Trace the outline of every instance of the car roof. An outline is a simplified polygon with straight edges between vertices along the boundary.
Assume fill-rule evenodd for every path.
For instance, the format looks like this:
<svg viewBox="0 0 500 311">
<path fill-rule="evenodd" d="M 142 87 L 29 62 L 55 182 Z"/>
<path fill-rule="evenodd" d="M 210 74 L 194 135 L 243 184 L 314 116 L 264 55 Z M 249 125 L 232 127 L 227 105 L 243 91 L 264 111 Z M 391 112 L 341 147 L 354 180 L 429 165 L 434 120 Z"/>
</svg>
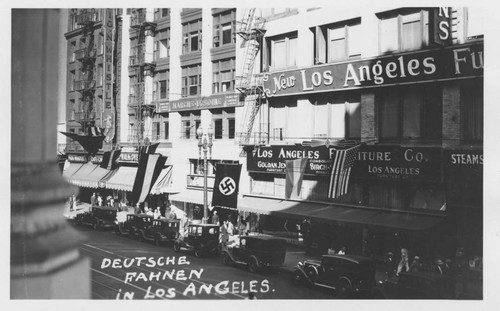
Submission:
<svg viewBox="0 0 500 311">
<path fill-rule="evenodd" d="M 144 214 L 130 214 L 127 216 L 133 216 L 141 218 L 153 218 L 153 216 Z"/>
<path fill-rule="evenodd" d="M 273 240 L 282 241 L 286 241 L 285 239 L 279 238 L 273 236 L 267 235 L 243 235 L 239 237 L 242 238 L 246 238 L 247 240 L 251 239 L 256 240 Z"/>
<path fill-rule="evenodd" d="M 219 225 L 211 224 L 189 224 L 189 226 L 194 226 L 209 227 L 217 227 L 218 229 Z"/>
<path fill-rule="evenodd" d="M 364 262 L 368 262 L 373 261 L 373 260 L 367 257 L 362 256 L 358 255 L 322 255 L 322 258 L 337 258 L 353 262 L 358 264 Z"/>
<path fill-rule="evenodd" d="M 163 222 L 168 223 L 176 222 L 180 222 L 180 220 L 176 219 L 171 219 L 162 218 L 158 219 L 155 219 L 155 221 Z"/>
<path fill-rule="evenodd" d="M 94 209 L 105 210 L 116 211 L 116 208 L 112 207 L 106 207 L 96 206 L 91 207 Z"/>
</svg>

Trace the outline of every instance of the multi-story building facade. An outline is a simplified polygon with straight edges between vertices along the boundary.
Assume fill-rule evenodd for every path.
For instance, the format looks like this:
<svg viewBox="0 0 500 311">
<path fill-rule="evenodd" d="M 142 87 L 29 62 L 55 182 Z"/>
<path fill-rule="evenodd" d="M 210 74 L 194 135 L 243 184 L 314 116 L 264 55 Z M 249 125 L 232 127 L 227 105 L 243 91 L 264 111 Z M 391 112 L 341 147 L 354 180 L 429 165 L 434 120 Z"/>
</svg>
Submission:
<svg viewBox="0 0 500 311">
<path fill-rule="evenodd" d="M 404 8 L 386 9 L 367 7 L 338 10 L 327 8 L 274 9 L 196 8 L 183 9 L 149 8 L 125 10 L 115 19 L 114 92 L 115 137 L 111 144 L 131 147 L 150 142 L 160 142 L 159 151 L 168 156 L 167 165 L 171 167 L 172 183 L 151 197 L 149 204 L 165 205 L 168 200 L 186 210 L 191 218 L 201 218 L 199 211 L 203 203 L 203 175 L 196 131 L 199 127 L 212 127 L 214 140 L 208 170 L 208 186 L 210 199 L 217 163 L 242 163 L 239 210 L 251 215 L 252 228 L 279 231 L 296 231 L 295 226 L 304 218 L 310 218 L 319 229 L 314 242 L 320 248 L 345 244 L 353 251 L 383 253 L 405 246 L 428 257 L 442 247 L 458 248 L 458 241 L 475 253 L 481 254 L 482 223 L 483 77 L 483 41 L 479 18 L 475 19 L 474 11 L 466 8 Z M 93 29 L 96 39 L 107 30 L 100 21 L 84 25 L 67 33 L 69 53 L 68 86 L 78 89 L 68 92 L 68 117 L 75 106 L 84 117 L 74 127 L 75 133 L 90 115 L 102 128 L 106 106 L 106 87 L 87 87 L 89 79 L 104 76 L 106 57 L 85 48 L 89 40 L 84 34 Z M 327 198 L 332 150 L 362 143 L 351 172 L 349 192 L 337 198 Z M 286 160 L 309 157 L 301 188 L 289 198 L 285 197 Z M 95 76 L 87 77 L 87 62 L 93 63 Z M 84 105 L 90 98 L 95 102 L 91 109 Z M 135 157 L 121 158 L 125 162 Z"/>
<path fill-rule="evenodd" d="M 260 137 L 246 147 L 249 188 L 241 203 L 243 209 L 291 218 L 305 217 L 314 219 L 322 229 L 316 242 L 322 247 L 339 247 L 346 243 L 356 252 L 393 252 L 404 245 L 425 256 L 443 256 L 435 253 L 438 248 L 450 255 L 451 248 L 465 246 L 472 253 L 481 254 L 482 222 L 483 84 L 483 40 L 479 20 L 474 20 L 474 11 L 466 8 L 409 8 L 381 9 L 370 7 L 350 10 L 316 9 L 285 9 L 278 12 L 262 9 L 259 15 L 266 20 L 259 58 L 266 101 L 261 106 L 255 118 L 252 137 Z M 331 146 L 363 143 L 351 172 L 349 193 L 334 199 L 328 199 L 329 173 L 331 166 Z M 285 201 L 285 160 L 297 157 L 310 157 L 299 194 Z M 265 131 L 257 136 L 257 126 Z M 311 147 L 319 143 L 327 144 L 322 147 Z"/>
</svg>

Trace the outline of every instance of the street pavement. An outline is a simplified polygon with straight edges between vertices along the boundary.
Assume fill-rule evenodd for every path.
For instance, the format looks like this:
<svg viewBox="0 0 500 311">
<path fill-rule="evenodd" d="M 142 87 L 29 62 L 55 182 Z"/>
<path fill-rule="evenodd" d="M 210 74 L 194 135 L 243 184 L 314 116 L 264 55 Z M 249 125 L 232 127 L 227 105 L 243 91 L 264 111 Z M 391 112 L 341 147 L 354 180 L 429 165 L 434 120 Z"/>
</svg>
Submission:
<svg viewBox="0 0 500 311">
<path fill-rule="evenodd" d="M 321 257 L 321 255 L 306 255 L 304 246 L 300 245 L 296 239 L 287 239 L 287 251 L 284 262 L 280 269 L 284 272 L 289 273 L 293 273 L 295 267 L 300 260 L 302 262 L 308 259 L 312 259 L 319 260 Z M 72 220 L 77 214 L 89 211 L 90 205 L 89 203 L 79 203 L 74 210 L 70 211 L 67 206 L 63 214 L 68 220 Z"/>
</svg>

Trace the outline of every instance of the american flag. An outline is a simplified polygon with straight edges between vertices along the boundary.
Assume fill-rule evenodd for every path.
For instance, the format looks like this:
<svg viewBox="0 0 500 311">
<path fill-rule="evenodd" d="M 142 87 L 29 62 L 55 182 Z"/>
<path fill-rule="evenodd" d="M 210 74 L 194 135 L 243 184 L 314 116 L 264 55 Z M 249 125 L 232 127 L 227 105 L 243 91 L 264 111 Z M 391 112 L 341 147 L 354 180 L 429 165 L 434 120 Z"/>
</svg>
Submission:
<svg viewBox="0 0 500 311">
<path fill-rule="evenodd" d="M 336 198 L 347 193 L 351 168 L 356 158 L 358 150 L 361 145 L 357 145 L 348 149 L 340 149 L 336 150 L 334 155 L 328 193 L 328 198 Z"/>
</svg>

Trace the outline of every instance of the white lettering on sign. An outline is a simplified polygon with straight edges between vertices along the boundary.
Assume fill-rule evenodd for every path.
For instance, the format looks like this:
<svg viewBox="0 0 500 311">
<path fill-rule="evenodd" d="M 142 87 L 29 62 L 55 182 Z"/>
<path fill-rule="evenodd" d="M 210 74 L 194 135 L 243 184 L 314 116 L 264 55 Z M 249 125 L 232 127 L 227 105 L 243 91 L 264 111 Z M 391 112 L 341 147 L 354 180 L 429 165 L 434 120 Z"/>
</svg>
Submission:
<svg viewBox="0 0 500 311">
<path fill-rule="evenodd" d="M 483 155 L 481 154 L 452 154 L 451 157 L 451 164 L 458 165 L 483 165 Z"/>
<path fill-rule="evenodd" d="M 473 69 L 484 69 L 483 52 L 481 51 L 477 52 L 470 52 L 470 48 L 461 48 L 459 49 L 454 49 L 453 51 L 455 67 L 455 74 L 461 74 L 463 69 L 462 65 L 471 64 Z"/>
</svg>

